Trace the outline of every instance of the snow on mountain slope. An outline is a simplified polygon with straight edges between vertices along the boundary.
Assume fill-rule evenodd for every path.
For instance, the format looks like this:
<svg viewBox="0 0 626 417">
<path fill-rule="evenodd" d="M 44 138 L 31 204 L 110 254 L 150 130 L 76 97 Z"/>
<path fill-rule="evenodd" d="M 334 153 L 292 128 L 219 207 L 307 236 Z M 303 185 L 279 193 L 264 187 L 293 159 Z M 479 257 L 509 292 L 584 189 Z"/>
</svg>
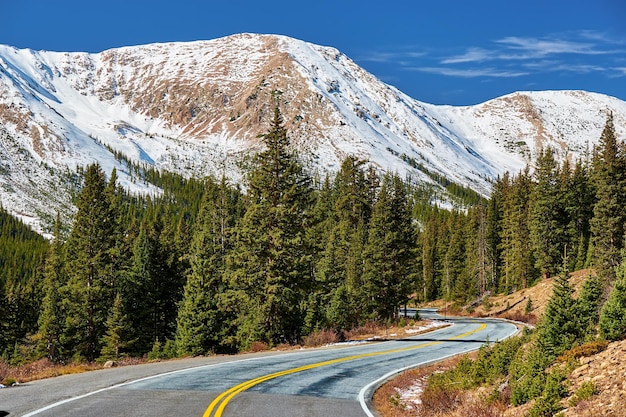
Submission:
<svg viewBox="0 0 626 417">
<path fill-rule="evenodd" d="M 279 103 L 292 142 L 309 168 L 318 172 L 335 171 L 347 154 L 367 160 L 379 168 L 410 176 L 415 181 L 433 182 L 426 172 L 435 173 L 488 195 L 491 180 L 506 171 L 517 172 L 532 161 L 541 147 L 552 146 L 560 157 L 580 158 L 598 139 L 608 113 L 613 111 L 618 137 L 626 136 L 626 103 L 611 97 L 578 91 L 519 92 L 470 107 L 437 106 L 419 102 L 375 78 L 337 50 L 281 36 L 243 34 L 207 41 L 159 44 L 113 49 L 97 54 L 22 50 L 0 45 L 0 203 L 12 212 L 35 219 L 46 219 L 72 206 L 63 190 L 71 180 L 76 167 L 98 160 L 107 172 L 117 166 L 121 184 L 135 192 L 158 192 L 136 183 L 116 160 L 108 148 L 115 149 L 138 161 L 188 175 L 225 174 L 235 181 L 242 180 L 241 162 L 260 149 L 259 135 L 267 130 L 275 101 Z"/>
</svg>

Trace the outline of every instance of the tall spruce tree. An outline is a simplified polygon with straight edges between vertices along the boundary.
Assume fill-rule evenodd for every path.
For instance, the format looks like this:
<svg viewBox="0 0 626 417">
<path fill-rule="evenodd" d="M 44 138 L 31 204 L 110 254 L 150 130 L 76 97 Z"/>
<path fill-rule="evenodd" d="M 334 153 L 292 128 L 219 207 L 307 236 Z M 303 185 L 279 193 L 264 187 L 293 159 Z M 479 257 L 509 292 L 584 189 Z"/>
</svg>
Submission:
<svg viewBox="0 0 626 417">
<path fill-rule="evenodd" d="M 99 355 L 101 338 L 104 334 L 106 321 L 115 296 L 115 274 L 113 270 L 112 250 L 114 245 L 116 214 L 112 210 L 112 205 L 107 192 L 107 184 L 104 172 L 98 164 L 93 164 L 86 167 L 83 187 L 76 203 L 78 210 L 75 216 L 72 230 L 65 245 L 65 272 L 68 278 L 67 284 L 63 288 L 63 307 L 66 312 L 62 340 L 68 350 L 77 359 L 84 359 L 92 361 Z"/>
<path fill-rule="evenodd" d="M 571 173 L 568 168 L 569 164 L 564 163 L 562 170 L 562 176 L 564 179 L 560 181 L 562 199 L 564 203 L 565 211 L 566 216 L 569 222 L 566 228 L 566 232 L 568 237 L 568 248 L 572 248 L 568 251 L 572 256 L 573 262 L 572 267 L 576 270 L 582 269 L 589 266 L 586 264 L 591 232 L 590 229 L 590 220 L 593 216 L 593 209 L 595 202 L 595 191 L 589 177 L 589 167 L 582 160 L 578 160 Z"/>
<path fill-rule="evenodd" d="M 464 275 L 467 282 L 464 286 L 465 290 L 466 298 L 477 295 L 481 296 L 487 292 L 491 266 L 488 255 L 487 233 L 488 227 L 487 218 L 488 212 L 486 204 L 480 203 L 473 208 L 469 210 L 465 227 L 466 241 L 466 262 Z"/>
<path fill-rule="evenodd" d="M 449 216 L 447 230 L 449 230 L 447 247 L 443 255 L 443 267 L 442 276 L 446 297 L 451 299 L 464 300 L 468 299 L 474 291 L 471 291 L 473 286 L 469 281 L 469 276 L 465 275 L 466 269 L 466 239 L 465 228 L 466 216 L 461 213 L 454 212 Z"/>
<path fill-rule="evenodd" d="M 624 225 L 626 221 L 626 212 L 624 208 L 626 204 L 626 152 L 623 144 L 617 141 L 615 134 L 612 113 L 607 120 L 598 144 L 594 150 L 593 159 L 593 172 L 592 177 L 596 190 L 596 203 L 594 207 L 594 214 L 591 220 L 592 242 L 594 250 L 594 265 L 600 277 L 609 282 L 615 280 L 615 268 L 620 264 L 623 245 L 624 231 Z"/>
<path fill-rule="evenodd" d="M 364 168 L 365 162 L 355 157 L 349 156 L 344 160 L 335 180 L 334 188 L 336 196 L 334 209 L 338 217 L 335 229 L 335 248 L 338 252 L 335 257 L 336 261 L 341 266 L 338 272 L 342 275 L 340 279 L 347 293 L 347 297 L 340 297 L 349 301 L 349 307 L 353 312 L 353 320 L 351 325 L 357 325 L 365 320 L 367 313 L 367 297 L 364 291 L 363 273 L 364 261 L 363 253 L 367 240 L 367 229 L 371 216 L 373 203 L 371 190 L 377 186 L 367 176 Z"/>
<path fill-rule="evenodd" d="M 415 235 L 409 209 L 406 189 L 401 179 L 396 175 L 386 174 L 383 179 L 381 188 L 377 196 L 368 231 L 368 241 L 364 251 L 364 274 L 365 290 L 369 304 L 369 311 L 375 313 L 375 318 L 384 320 L 395 319 L 398 315 L 398 308 L 408 301 L 408 297 L 413 288 L 411 284 L 411 275 Z"/>
<path fill-rule="evenodd" d="M 537 166 L 535 172 L 535 179 L 536 183 L 532 190 L 530 206 L 530 215 L 529 230 L 536 266 L 544 279 L 553 275 L 561 263 L 564 250 L 565 225 L 563 223 L 567 221 L 559 196 L 558 167 L 552 148 L 541 151 L 537 159 Z"/>
<path fill-rule="evenodd" d="M 528 281 L 534 274 L 534 265 L 531 248 L 529 225 L 529 207 L 532 182 L 527 168 L 524 172 L 520 173 L 511 183 L 504 195 L 503 204 L 503 213 L 501 219 L 501 228 L 502 234 L 501 243 L 503 266 L 503 282 L 500 289 L 506 292 L 528 287 Z"/>
<path fill-rule="evenodd" d="M 500 275 L 502 264 L 502 217 L 504 192 L 508 189 L 509 178 L 507 173 L 504 178 L 498 177 L 494 185 L 492 194 L 487 207 L 486 229 L 485 242 L 486 247 L 485 249 L 487 258 L 489 262 L 489 273 L 486 288 L 493 292 L 498 291 L 500 283 Z"/>
<path fill-rule="evenodd" d="M 306 228 L 309 222 L 312 203 L 311 180 L 289 148 L 289 140 L 278 106 L 276 106 L 270 129 L 263 137 L 266 149 L 257 155 L 254 166 L 248 177 L 249 203 L 245 214 L 235 231 L 233 245 L 233 255 L 230 259 L 230 278 L 233 288 L 231 305 L 237 309 L 239 347 L 247 347 L 257 339 L 272 344 L 298 341 L 305 314 L 303 307 L 312 283 L 311 255 L 306 237 Z"/>
<path fill-rule="evenodd" d="M 158 242 L 154 232 L 146 219 L 140 226 L 139 232 L 132 246 L 130 255 L 131 261 L 130 266 L 126 274 L 123 287 L 124 311 L 129 319 L 134 330 L 136 341 L 133 347 L 137 355 L 146 354 L 160 335 L 158 331 L 159 303 L 158 294 L 160 269 L 158 265 Z"/>
<path fill-rule="evenodd" d="M 59 292 L 60 288 L 66 283 L 62 269 L 63 261 L 63 245 L 61 233 L 61 224 L 60 217 L 57 213 L 53 236 L 53 241 L 48 251 L 44 266 L 42 291 L 43 296 L 39 319 L 39 332 L 41 336 L 41 342 L 38 350 L 46 355 L 50 361 L 57 362 L 62 358 L 62 353 L 60 340 L 63 330 L 63 326 L 64 316 L 61 307 L 61 298 Z"/>
<path fill-rule="evenodd" d="M 436 272 L 440 269 L 441 259 L 437 249 L 439 247 L 441 222 L 439 221 L 437 212 L 435 211 L 429 215 L 418 235 L 418 253 L 422 254 L 418 257 L 418 262 L 421 266 L 418 271 L 418 288 L 422 301 L 431 301 L 446 293 L 441 287 L 441 276 Z"/>
<path fill-rule="evenodd" d="M 231 231 L 234 226 L 237 200 L 223 177 L 221 183 L 217 186 L 209 182 L 207 186 L 196 222 L 195 231 L 191 245 L 190 261 L 191 271 L 184 288 L 184 293 L 178 312 L 176 342 L 179 356 L 205 354 L 228 350 L 228 344 L 232 337 L 232 319 L 221 301 L 228 285 L 224 278 L 226 263 L 226 257 L 230 249 Z"/>
</svg>

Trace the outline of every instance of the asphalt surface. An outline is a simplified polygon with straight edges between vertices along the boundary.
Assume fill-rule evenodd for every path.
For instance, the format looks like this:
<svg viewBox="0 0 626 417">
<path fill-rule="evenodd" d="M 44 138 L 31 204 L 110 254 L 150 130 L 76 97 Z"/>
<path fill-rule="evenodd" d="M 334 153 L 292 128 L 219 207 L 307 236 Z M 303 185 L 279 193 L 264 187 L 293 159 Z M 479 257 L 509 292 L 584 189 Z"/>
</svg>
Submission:
<svg viewBox="0 0 626 417">
<path fill-rule="evenodd" d="M 317 349 L 232 356 L 198 358 L 108 369 L 31 382 L 12 388 L 0 389 L 0 416 L 78 416 L 82 417 L 119 416 L 131 417 L 148 416 L 202 416 L 206 417 L 237 416 L 307 417 L 324 416 L 371 416 L 376 414 L 369 408 L 369 401 L 374 390 L 382 381 L 400 370 L 438 361 L 444 358 L 477 349 L 485 343 L 505 339 L 517 331 L 514 325 L 503 321 L 476 319 L 449 319 L 451 326 L 410 338 Z M 435 313 L 425 311 L 420 314 L 424 317 Z"/>
</svg>

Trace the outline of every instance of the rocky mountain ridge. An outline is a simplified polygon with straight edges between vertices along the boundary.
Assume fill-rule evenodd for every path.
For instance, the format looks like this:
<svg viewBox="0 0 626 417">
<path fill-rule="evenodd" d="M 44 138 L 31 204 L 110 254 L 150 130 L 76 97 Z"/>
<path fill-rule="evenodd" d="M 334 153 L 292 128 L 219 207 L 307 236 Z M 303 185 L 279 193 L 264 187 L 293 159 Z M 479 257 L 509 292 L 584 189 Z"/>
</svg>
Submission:
<svg viewBox="0 0 626 417">
<path fill-rule="evenodd" d="M 541 147 L 552 146 L 559 158 L 581 158 L 588 152 L 599 137 L 609 112 L 613 113 L 618 137 L 626 137 L 626 103 L 613 97 L 580 91 L 517 92 L 474 106 L 437 106 L 417 101 L 366 72 L 338 50 L 282 36 L 243 34 L 207 41 L 145 45 L 108 50 L 98 54 L 36 51 L 0 45 L 0 203 L 11 212 L 34 221 L 35 228 L 42 229 L 54 212 L 71 210 L 71 203 L 62 191 L 77 167 L 98 160 L 107 172 L 117 166 L 120 184 L 136 192 L 159 192 L 137 181 L 113 156 L 112 149 L 138 162 L 188 175 L 225 174 L 234 181 L 241 181 L 244 162 L 262 146 L 258 135 L 266 131 L 274 103 L 279 103 L 292 143 L 308 168 L 321 174 L 337 170 L 344 157 L 353 155 L 366 160 L 382 170 L 392 170 L 415 181 L 435 184 L 433 173 L 488 196 L 492 179 L 506 171 L 517 172 L 533 161 Z"/>
</svg>

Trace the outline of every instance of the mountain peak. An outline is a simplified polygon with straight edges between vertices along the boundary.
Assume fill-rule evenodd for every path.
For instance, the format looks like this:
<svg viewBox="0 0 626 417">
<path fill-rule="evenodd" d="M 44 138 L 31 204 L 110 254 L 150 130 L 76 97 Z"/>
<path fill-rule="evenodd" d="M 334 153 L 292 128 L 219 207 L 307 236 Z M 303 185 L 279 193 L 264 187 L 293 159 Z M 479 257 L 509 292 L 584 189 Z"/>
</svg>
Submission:
<svg viewBox="0 0 626 417">
<path fill-rule="evenodd" d="M 344 157 L 352 155 L 369 161 L 378 168 L 410 176 L 412 180 L 433 183 L 433 173 L 488 195 L 491 180 L 506 171 L 516 172 L 532 162 L 541 147 L 552 146 L 560 157 L 580 158 L 599 137 L 609 110 L 614 113 L 617 136 L 626 134 L 626 103 L 612 97 L 579 91 L 518 92 L 474 106 L 436 106 L 418 101 L 375 78 L 335 48 L 320 46 L 279 35 L 264 35 L 244 33 L 207 41 L 163 43 L 116 48 L 97 53 L 36 51 L 0 46 L 0 201 L 7 209 L 37 218 L 60 205 L 69 205 L 67 198 L 48 204 L 31 181 L 61 185 L 58 172 L 98 160 L 107 172 L 117 166 L 121 183 L 132 190 L 145 192 L 143 185 L 135 183 L 111 154 L 111 148 L 137 161 L 188 175 L 225 174 L 236 182 L 243 177 L 239 163 L 262 146 L 257 137 L 268 128 L 275 102 L 280 106 L 292 143 L 310 169 L 321 172 L 337 170 Z"/>
</svg>

